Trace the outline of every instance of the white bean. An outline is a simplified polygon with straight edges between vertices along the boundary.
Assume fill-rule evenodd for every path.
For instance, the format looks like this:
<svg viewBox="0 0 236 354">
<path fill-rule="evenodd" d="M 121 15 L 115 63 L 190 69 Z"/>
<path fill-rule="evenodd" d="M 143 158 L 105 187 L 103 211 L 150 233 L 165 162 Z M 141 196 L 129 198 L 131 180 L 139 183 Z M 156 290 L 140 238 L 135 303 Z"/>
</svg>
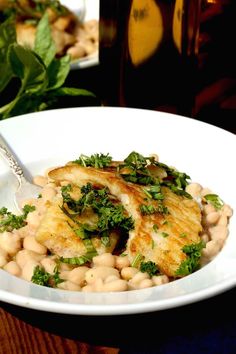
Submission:
<svg viewBox="0 0 236 354">
<path fill-rule="evenodd" d="M 34 252 L 35 251 L 27 250 L 20 250 L 16 255 L 16 261 L 18 265 L 22 268 L 23 268 L 28 261 L 32 261 L 39 262 L 44 258 L 44 256 Z"/>
<path fill-rule="evenodd" d="M 223 216 L 222 214 L 218 221 L 218 225 L 227 226 L 228 224 L 228 217 L 227 216 L 223 214 Z"/>
<path fill-rule="evenodd" d="M 96 278 L 96 279 L 93 283 L 93 291 L 98 292 L 102 292 L 104 291 L 104 287 L 103 280 L 102 278 Z"/>
<path fill-rule="evenodd" d="M 229 205 L 225 204 L 224 204 L 222 208 L 222 214 L 228 216 L 226 217 L 231 217 L 233 215 L 233 211 L 231 207 Z"/>
<path fill-rule="evenodd" d="M 71 57 L 71 59 L 77 59 L 85 56 L 86 54 L 86 52 L 83 46 L 78 44 L 74 45 L 76 46 L 70 47 L 67 51 L 67 55 L 68 53 Z"/>
<path fill-rule="evenodd" d="M 150 275 L 149 277 L 148 273 L 144 273 L 140 271 L 137 272 L 139 273 L 136 273 L 132 279 L 130 279 L 128 283 L 129 289 L 139 289 L 139 286 L 142 281 L 146 279 L 150 279 Z"/>
<path fill-rule="evenodd" d="M 215 207 L 214 209 L 213 205 L 209 204 L 207 204 L 203 206 L 203 210 L 205 215 L 206 215 L 210 213 L 215 212 Z"/>
<path fill-rule="evenodd" d="M 9 232 L 5 231 L 6 232 L 0 233 L 0 247 L 4 250 L 10 255 L 14 255 L 15 254 L 20 250 L 21 246 L 21 240 L 20 236 L 14 233 Z"/>
<path fill-rule="evenodd" d="M 99 266 L 100 267 L 95 267 L 88 270 L 85 275 L 85 279 L 88 284 L 89 284 L 93 283 L 96 279 L 100 278 L 103 280 L 109 276 L 110 275 L 115 275 L 118 277 L 119 277 L 119 273 L 117 269 L 111 267 Z"/>
<path fill-rule="evenodd" d="M 212 191 L 208 188 L 203 188 L 201 191 L 201 196 L 203 197 L 208 194 L 212 194 Z"/>
<path fill-rule="evenodd" d="M 209 242 L 209 237 L 207 233 L 205 233 L 201 235 L 201 237 L 202 241 L 206 243 Z"/>
<path fill-rule="evenodd" d="M 158 286 L 169 282 L 169 280 L 168 276 L 164 275 L 155 275 L 157 276 L 153 276 L 152 279 L 153 285 Z"/>
<path fill-rule="evenodd" d="M 92 292 L 93 290 L 93 286 L 91 285 L 87 285 L 83 287 L 82 288 L 82 292 Z"/>
<path fill-rule="evenodd" d="M 16 276 L 20 276 L 21 272 L 21 270 L 18 264 L 14 261 L 12 261 L 8 262 L 4 267 L 4 271 L 5 270 L 11 274 Z"/>
<path fill-rule="evenodd" d="M 6 258 L 7 258 L 8 255 L 6 251 L 0 247 L 0 256 L 2 256 Z"/>
<path fill-rule="evenodd" d="M 148 273 L 144 272 L 138 271 L 130 281 L 134 284 L 139 284 L 142 280 L 146 279 L 150 279 L 150 275 L 149 277 Z"/>
<path fill-rule="evenodd" d="M 31 281 L 31 279 L 34 273 L 35 268 L 38 266 L 40 266 L 40 263 L 34 260 L 28 260 L 25 264 L 22 269 L 21 277 L 26 280 L 29 281 Z"/>
<path fill-rule="evenodd" d="M 2 267 L 6 265 L 7 263 L 7 256 L 4 256 L 4 255 L 0 253 L 0 267 Z"/>
<path fill-rule="evenodd" d="M 103 254 L 93 257 L 93 262 L 95 266 L 101 266 L 110 267 L 114 267 L 115 265 L 115 256 L 110 253 L 103 253 Z"/>
<path fill-rule="evenodd" d="M 48 272 L 49 274 L 53 274 L 57 264 L 56 263 L 52 258 L 46 257 L 41 260 L 41 264 L 47 273 Z"/>
<path fill-rule="evenodd" d="M 24 239 L 23 243 L 23 247 L 27 250 L 30 250 L 35 252 L 39 254 L 45 255 L 47 252 L 47 248 L 43 245 L 42 245 L 38 242 L 36 240 L 33 236 L 26 236 Z"/>
<path fill-rule="evenodd" d="M 122 279 L 113 279 L 115 280 L 105 283 L 104 283 L 103 287 L 103 291 L 108 292 L 117 292 L 124 291 L 128 290 L 128 286 L 127 281 L 126 281 Z"/>
<path fill-rule="evenodd" d="M 115 268 L 119 269 L 120 270 L 126 267 L 129 267 L 130 266 L 130 262 L 128 256 L 115 256 Z"/>
<path fill-rule="evenodd" d="M 39 227 L 40 221 L 39 214 L 37 210 L 36 210 L 32 212 L 31 212 L 28 214 L 26 219 L 27 223 L 31 228 L 35 228 L 35 229 Z"/>
<path fill-rule="evenodd" d="M 69 275 L 71 271 L 67 270 L 60 272 L 60 278 L 66 281 L 67 280 L 69 280 Z"/>
<path fill-rule="evenodd" d="M 206 222 L 209 226 L 209 224 L 211 225 L 217 223 L 218 219 L 219 221 L 220 216 L 219 212 L 215 211 L 213 211 L 206 215 Z"/>
<path fill-rule="evenodd" d="M 141 289 L 148 288 L 153 286 L 153 283 L 151 279 L 145 279 L 143 280 L 139 283 L 139 284 L 138 288 Z"/>
<path fill-rule="evenodd" d="M 75 268 L 73 267 L 75 266 L 68 264 L 64 263 L 60 263 L 60 270 L 59 268 L 60 272 L 68 270 L 69 271 L 70 271 Z"/>
<path fill-rule="evenodd" d="M 202 251 L 202 257 L 207 259 L 210 260 L 218 253 L 221 247 L 219 243 L 213 239 L 206 244 L 206 246 Z"/>
<path fill-rule="evenodd" d="M 119 279 L 116 275 L 115 275 L 111 275 L 107 277 L 104 281 L 104 283 L 114 282 L 112 281 Z"/>
<path fill-rule="evenodd" d="M 85 275 L 89 268 L 85 266 L 81 266 L 76 268 L 69 272 L 68 280 L 70 280 L 72 282 L 81 286 L 84 284 L 85 280 Z"/>
<path fill-rule="evenodd" d="M 200 196 L 202 188 L 202 186 L 200 184 L 196 183 L 192 183 L 188 185 L 187 184 L 186 191 L 186 192 L 190 194 L 192 197 L 196 197 Z"/>
<path fill-rule="evenodd" d="M 56 191 L 55 189 L 51 187 L 45 186 L 42 190 L 42 197 L 44 201 L 51 200 L 56 196 Z"/>
<path fill-rule="evenodd" d="M 135 275 L 136 274 L 139 272 L 137 268 L 131 267 L 124 267 L 121 271 L 121 277 L 126 280 L 128 280 L 132 279 Z"/>
<path fill-rule="evenodd" d="M 209 228 L 209 233 L 211 237 L 212 240 L 224 242 L 228 235 L 228 230 L 226 226 L 222 225 L 216 225 L 216 226 Z"/>
<path fill-rule="evenodd" d="M 34 184 L 35 184 L 39 186 L 44 187 L 47 183 L 47 178 L 43 176 L 39 175 L 38 176 L 34 176 L 33 180 Z"/>
<path fill-rule="evenodd" d="M 81 289 L 79 285 L 75 284 L 72 282 L 68 280 L 67 280 L 63 282 L 58 284 L 57 287 L 64 290 L 76 291 L 80 291 Z"/>
</svg>

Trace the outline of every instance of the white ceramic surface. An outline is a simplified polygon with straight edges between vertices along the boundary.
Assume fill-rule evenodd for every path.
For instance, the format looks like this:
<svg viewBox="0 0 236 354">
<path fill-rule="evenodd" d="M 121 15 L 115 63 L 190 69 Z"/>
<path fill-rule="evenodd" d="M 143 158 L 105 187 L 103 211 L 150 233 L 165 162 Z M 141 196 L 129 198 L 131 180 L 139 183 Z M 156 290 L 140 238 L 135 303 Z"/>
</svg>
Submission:
<svg viewBox="0 0 236 354">
<path fill-rule="evenodd" d="M 197 181 L 205 187 L 209 187 L 236 210 L 236 171 L 234 157 L 236 150 L 236 136 L 221 129 L 192 119 L 153 111 L 121 108 L 95 107 L 88 107 L 46 111 L 17 117 L 0 122 L 0 132 L 22 162 L 32 174 L 42 173 L 48 167 L 63 164 L 69 160 L 76 159 L 80 154 L 105 153 L 109 153 L 116 159 L 123 159 L 130 152 L 134 150 L 144 155 L 155 153 L 159 155 L 161 161 L 176 167 L 190 175 L 193 181 Z M 110 315 L 139 313 L 171 308 L 203 299 L 215 295 L 235 286 L 236 282 L 236 219 L 235 214 L 231 219 L 229 236 L 223 249 L 213 261 L 193 274 L 182 279 L 157 287 L 134 291 L 115 293 L 85 293 L 65 291 L 43 287 L 30 283 L 10 275 L 4 271 L 0 269 L 0 300 L 6 302 L 40 310 L 69 314 Z M 0 159 L 0 207 L 9 202 L 14 191 L 11 185 L 12 178 L 5 162 Z"/>
</svg>

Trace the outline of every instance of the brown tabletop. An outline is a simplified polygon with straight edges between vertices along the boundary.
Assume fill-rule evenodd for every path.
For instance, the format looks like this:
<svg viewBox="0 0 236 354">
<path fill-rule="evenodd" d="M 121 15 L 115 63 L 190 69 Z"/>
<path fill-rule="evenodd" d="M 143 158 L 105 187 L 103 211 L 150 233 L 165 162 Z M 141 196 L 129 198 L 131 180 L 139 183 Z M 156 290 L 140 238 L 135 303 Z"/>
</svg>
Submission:
<svg viewBox="0 0 236 354">
<path fill-rule="evenodd" d="M 89 354 L 94 353 L 103 354 L 116 354 L 120 351 L 117 348 L 98 346 L 85 343 L 78 340 L 70 339 L 61 335 L 52 334 L 47 331 L 42 330 L 23 321 L 1 308 L 0 309 L 0 354 L 41 354 L 47 353 L 52 354 L 74 353 Z"/>
</svg>

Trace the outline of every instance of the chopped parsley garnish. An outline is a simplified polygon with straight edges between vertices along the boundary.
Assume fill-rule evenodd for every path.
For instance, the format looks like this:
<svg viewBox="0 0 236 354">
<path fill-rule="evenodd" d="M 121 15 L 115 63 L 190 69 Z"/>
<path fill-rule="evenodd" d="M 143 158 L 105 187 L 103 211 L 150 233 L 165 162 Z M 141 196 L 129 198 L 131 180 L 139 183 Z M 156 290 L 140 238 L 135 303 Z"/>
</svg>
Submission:
<svg viewBox="0 0 236 354">
<path fill-rule="evenodd" d="M 137 268 L 140 264 L 141 260 L 142 262 L 143 256 L 139 253 L 137 253 L 134 258 L 131 264 L 131 266 Z"/>
<path fill-rule="evenodd" d="M 119 165 L 117 168 L 118 172 L 124 180 L 134 183 L 142 185 L 151 185 L 158 184 L 159 182 L 158 178 L 157 178 L 151 174 L 147 167 L 148 163 L 152 160 L 152 158 L 146 157 L 144 157 L 140 154 L 136 152 L 131 152 L 125 160 L 124 158 L 124 163 Z"/>
<path fill-rule="evenodd" d="M 158 203 L 156 207 L 150 204 L 150 205 L 141 204 L 140 206 L 140 210 L 142 215 L 149 215 L 157 213 L 166 214 L 168 214 L 169 213 L 168 208 L 163 205 L 164 204 Z"/>
<path fill-rule="evenodd" d="M 180 265 L 176 272 L 176 276 L 184 276 L 188 275 L 192 273 L 198 269 L 200 265 L 201 252 L 204 247 L 205 247 L 205 243 L 202 241 L 198 242 L 200 243 L 189 244 L 191 245 L 186 245 L 182 248 L 183 252 L 187 255 L 187 257 Z"/>
<path fill-rule="evenodd" d="M 72 265 L 82 265 L 86 263 L 91 262 L 93 257 L 97 255 L 97 254 L 96 250 L 95 252 L 88 252 L 84 255 L 78 257 L 74 257 L 68 258 L 60 257 L 60 262 L 65 263 Z"/>
<path fill-rule="evenodd" d="M 64 280 L 60 278 L 60 274 L 57 266 L 55 267 L 54 272 L 53 274 L 48 273 L 43 267 L 37 266 L 36 266 L 34 270 L 33 277 L 32 275 L 31 281 L 36 284 L 39 285 L 50 287 L 56 286 L 60 283 L 64 281 Z"/>
<path fill-rule="evenodd" d="M 112 161 L 112 157 L 108 154 L 96 154 L 89 156 L 91 157 L 81 154 L 79 158 L 74 161 L 73 162 L 85 167 L 90 167 L 101 168 L 108 167 Z"/>
<path fill-rule="evenodd" d="M 63 203 L 66 203 L 69 208 L 80 215 L 86 210 L 90 208 L 98 215 L 98 221 L 96 225 L 92 230 L 91 233 L 97 232 L 101 234 L 109 230 L 113 230 L 118 228 L 126 232 L 134 228 L 134 222 L 132 218 L 126 215 L 123 205 L 118 203 L 114 203 L 108 189 L 106 188 L 98 189 L 94 187 L 89 183 L 88 183 L 81 188 L 81 192 L 82 196 L 77 200 L 72 199 L 68 192 L 71 191 L 72 185 L 64 186 L 62 192 L 63 199 Z M 88 228 L 86 231 L 89 232 Z"/>
<path fill-rule="evenodd" d="M 154 262 L 150 261 L 144 262 L 142 261 L 140 264 L 140 271 L 144 273 L 148 273 L 150 277 L 151 277 L 159 273 L 158 267 L 157 266 Z"/>
<path fill-rule="evenodd" d="M 171 189 L 175 194 L 183 196 L 191 200 L 192 196 L 184 190 L 188 184 L 188 180 L 191 178 L 185 173 L 179 172 L 163 163 L 156 161 L 154 157 L 145 157 L 140 154 L 136 152 L 132 152 L 124 161 L 124 163 L 118 166 L 118 172 L 126 181 L 138 184 L 145 185 L 151 185 L 154 187 L 145 190 L 146 195 L 150 198 L 157 200 L 162 200 L 165 198 L 161 192 L 160 187 L 165 186 Z M 153 173 L 149 168 L 149 166 L 158 167 L 166 172 L 167 176 L 159 180 L 159 178 L 155 176 L 155 172 Z"/>
<path fill-rule="evenodd" d="M 218 195 L 214 194 L 208 194 L 204 196 L 204 197 L 208 204 L 214 205 L 213 206 L 216 210 L 220 210 L 223 207 L 224 203 L 220 198 Z"/>
<path fill-rule="evenodd" d="M 157 226 L 159 225 L 155 224 L 153 226 L 153 230 L 156 232 L 158 232 L 159 227 Z"/>
<path fill-rule="evenodd" d="M 161 236 L 165 238 L 169 236 L 169 234 L 165 232 L 163 232 L 162 231 Z"/>
<path fill-rule="evenodd" d="M 150 199 L 159 200 L 163 200 L 164 198 L 164 196 L 162 192 L 161 191 L 161 185 L 159 184 L 155 185 L 152 185 L 148 187 L 143 188 L 143 190 L 148 197 Z"/>
<path fill-rule="evenodd" d="M 181 233 L 180 236 L 182 238 L 186 238 L 187 236 L 187 234 L 185 233 Z"/>
<path fill-rule="evenodd" d="M 15 229 L 19 229 L 26 225 L 26 220 L 28 213 L 34 211 L 36 207 L 29 205 L 25 205 L 23 208 L 23 214 L 21 215 L 16 215 L 10 212 L 9 212 L 7 208 L 3 207 L 0 210 L 0 232 L 8 231 L 9 232 L 13 231 Z"/>
</svg>

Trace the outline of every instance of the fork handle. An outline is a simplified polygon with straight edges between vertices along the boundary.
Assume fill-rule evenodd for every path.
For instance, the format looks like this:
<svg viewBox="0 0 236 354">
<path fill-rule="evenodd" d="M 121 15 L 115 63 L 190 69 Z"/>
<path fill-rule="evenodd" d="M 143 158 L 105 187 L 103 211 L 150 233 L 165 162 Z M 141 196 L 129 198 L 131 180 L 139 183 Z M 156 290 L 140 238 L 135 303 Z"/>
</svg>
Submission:
<svg viewBox="0 0 236 354">
<path fill-rule="evenodd" d="M 23 169 L 21 168 L 20 163 L 19 163 L 9 147 L 1 135 L 0 136 L 0 154 L 7 162 L 10 168 L 16 177 L 17 177 L 19 184 L 22 184 L 25 180 Z"/>
</svg>

